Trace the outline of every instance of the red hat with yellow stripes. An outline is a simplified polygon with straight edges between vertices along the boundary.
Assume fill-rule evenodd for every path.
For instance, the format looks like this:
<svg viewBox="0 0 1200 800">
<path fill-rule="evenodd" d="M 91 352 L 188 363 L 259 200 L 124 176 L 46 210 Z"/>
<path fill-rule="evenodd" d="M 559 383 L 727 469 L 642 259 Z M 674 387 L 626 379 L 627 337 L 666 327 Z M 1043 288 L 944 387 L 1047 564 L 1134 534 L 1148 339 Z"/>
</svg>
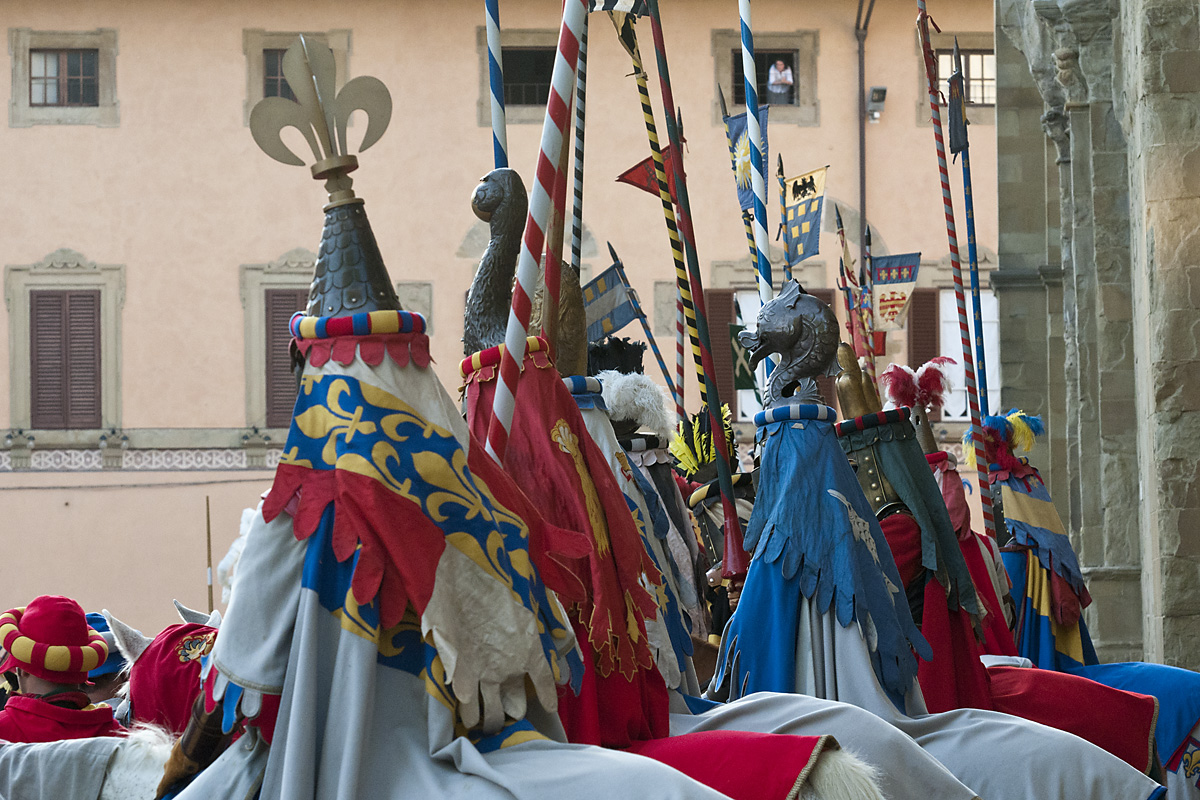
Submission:
<svg viewBox="0 0 1200 800">
<path fill-rule="evenodd" d="M 108 649 L 103 636 L 89 627 L 83 610 L 78 603 L 66 596 L 38 596 L 25 607 L 10 610 L 0 615 L 0 643 L 7 655 L 0 672 L 20 668 L 42 679 L 61 684 L 86 684 L 88 672 L 105 661 Z"/>
</svg>

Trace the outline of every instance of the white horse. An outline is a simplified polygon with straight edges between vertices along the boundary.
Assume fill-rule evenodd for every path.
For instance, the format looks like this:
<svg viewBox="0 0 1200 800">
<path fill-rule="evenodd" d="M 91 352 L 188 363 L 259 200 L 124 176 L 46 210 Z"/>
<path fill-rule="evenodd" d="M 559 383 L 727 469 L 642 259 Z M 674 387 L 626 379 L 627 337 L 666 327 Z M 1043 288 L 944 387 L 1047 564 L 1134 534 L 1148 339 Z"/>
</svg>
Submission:
<svg viewBox="0 0 1200 800">
<path fill-rule="evenodd" d="M 0 742 L 0 796 L 8 800 L 153 800 L 174 740 L 163 729 L 151 726 L 136 726 L 126 737 L 74 740 L 41 744 L 11 744 Z M 785 800 L 884 800 L 874 778 L 873 769 L 845 749 L 826 749 L 802 786 L 793 789 Z M 570 796 L 569 787 L 564 787 L 563 796 Z"/>
<path fill-rule="evenodd" d="M 0 741 L 0 800 L 153 800 L 175 740 L 169 732 L 157 726 L 137 724 L 124 736 L 33 744 L 11 744 Z M 784 797 L 767 800 L 883 800 L 872 767 L 845 749 L 826 747 L 807 776 Z M 118 647 L 131 666 L 149 645 L 151 639 L 106 613 Z M 193 611 L 175 603 L 183 621 L 219 626 L 220 616 Z M 128 697 L 129 687 L 126 683 L 116 701 Z M 571 787 L 563 787 L 563 796 L 569 796 Z"/>
</svg>

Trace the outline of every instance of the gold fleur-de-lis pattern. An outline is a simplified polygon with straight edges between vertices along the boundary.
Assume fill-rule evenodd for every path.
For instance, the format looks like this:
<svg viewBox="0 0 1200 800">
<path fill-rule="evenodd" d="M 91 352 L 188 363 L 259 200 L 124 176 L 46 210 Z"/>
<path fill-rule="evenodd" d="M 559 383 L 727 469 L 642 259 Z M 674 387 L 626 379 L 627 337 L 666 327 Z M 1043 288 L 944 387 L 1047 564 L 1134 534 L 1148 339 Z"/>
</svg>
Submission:
<svg viewBox="0 0 1200 800">
<path fill-rule="evenodd" d="M 416 513 L 443 532 L 445 546 L 459 550 L 489 578 L 502 586 L 513 600 L 533 612 L 544 654 L 557 681 L 564 673 L 560 659 L 566 657 L 574 669 L 577 656 L 562 645 L 573 640 L 571 629 L 560 604 L 546 592 L 529 553 L 529 531 L 525 521 L 501 504 L 489 486 L 470 471 L 467 455 L 451 431 L 433 423 L 395 394 L 345 375 L 310 375 L 305 376 L 281 464 L 308 471 L 313 475 L 343 472 L 369 478 L 381 491 L 371 502 L 396 502 L 396 531 L 383 531 L 383 535 L 403 537 L 406 523 Z M 332 517 L 326 512 L 310 543 L 309 557 L 320 563 L 305 571 L 305 585 L 319 595 L 322 605 L 338 618 L 343 629 L 375 643 L 380 663 L 421 676 L 431 697 L 455 711 L 458 707 L 431 637 L 422 635 L 418 616 L 410 605 L 398 625 L 382 628 L 378 599 L 356 598 L 352 585 L 362 544 L 353 556 L 338 563 L 332 545 L 340 503 L 335 493 Z M 501 738 L 487 737 L 495 747 L 505 746 L 535 733 L 528 723 L 513 721 Z M 352 504 L 365 502 L 358 482 L 355 496 L 345 501 Z"/>
</svg>

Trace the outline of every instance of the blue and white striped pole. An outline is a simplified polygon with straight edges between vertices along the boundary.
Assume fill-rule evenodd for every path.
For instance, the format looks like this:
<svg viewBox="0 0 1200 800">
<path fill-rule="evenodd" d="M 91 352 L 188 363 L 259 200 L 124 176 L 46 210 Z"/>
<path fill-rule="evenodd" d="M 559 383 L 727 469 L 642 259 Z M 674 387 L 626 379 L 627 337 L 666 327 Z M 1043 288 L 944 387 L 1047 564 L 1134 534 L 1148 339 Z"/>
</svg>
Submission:
<svg viewBox="0 0 1200 800">
<path fill-rule="evenodd" d="M 751 180 L 754 197 L 754 239 L 758 272 L 758 291 L 763 305 L 773 299 L 773 287 L 770 263 L 768 259 L 769 239 L 766 227 L 766 194 L 762 148 L 763 136 L 760 125 L 757 89 L 757 75 L 751 26 L 751 0 L 739 0 L 742 52 L 748 133 L 752 170 Z"/>
<path fill-rule="evenodd" d="M 501 46 L 498 0 L 485 0 L 486 33 L 489 59 L 489 73 L 491 100 L 491 116 L 493 135 L 494 157 L 494 165 L 496 169 L 508 167 L 502 55 Z"/>
</svg>

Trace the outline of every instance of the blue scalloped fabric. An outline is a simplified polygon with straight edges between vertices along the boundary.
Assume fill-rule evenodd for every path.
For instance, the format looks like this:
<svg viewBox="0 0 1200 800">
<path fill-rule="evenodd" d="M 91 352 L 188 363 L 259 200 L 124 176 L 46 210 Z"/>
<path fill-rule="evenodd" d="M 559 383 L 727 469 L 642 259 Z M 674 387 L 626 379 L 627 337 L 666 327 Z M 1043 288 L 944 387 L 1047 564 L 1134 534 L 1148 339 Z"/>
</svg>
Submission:
<svg viewBox="0 0 1200 800">
<path fill-rule="evenodd" d="M 718 668 L 727 670 L 738 695 L 756 691 L 794 692 L 794 669 L 775 669 L 765 661 L 794 659 L 802 596 L 810 600 L 819 613 L 832 612 L 844 628 L 857 621 L 862 631 L 868 614 L 877 636 L 873 646 L 868 642 L 874 671 L 884 689 L 893 697 L 905 695 L 917 677 L 917 655 L 930 661 L 932 649 L 914 624 L 895 562 L 878 523 L 837 440 L 831 421 L 792 418 L 760 425 L 761 465 L 759 491 L 744 541 L 753 557 L 738 607 L 724 634 Z"/>
<path fill-rule="evenodd" d="M 907 416 L 884 424 L 855 431 L 841 422 L 839 442 L 843 450 L 848 454 L 873 446 L 882 472 L 892 485 L 900 499 L 912 514 L 921 532 L 923 566 L 938 576 L 939 582 L 949 590 L 948 606 L 952 611 L 960 607 L 978 619 L 982 614 L 977 595 L 940 490 L 917 441 L 915 431 Z"/>
</svg>

